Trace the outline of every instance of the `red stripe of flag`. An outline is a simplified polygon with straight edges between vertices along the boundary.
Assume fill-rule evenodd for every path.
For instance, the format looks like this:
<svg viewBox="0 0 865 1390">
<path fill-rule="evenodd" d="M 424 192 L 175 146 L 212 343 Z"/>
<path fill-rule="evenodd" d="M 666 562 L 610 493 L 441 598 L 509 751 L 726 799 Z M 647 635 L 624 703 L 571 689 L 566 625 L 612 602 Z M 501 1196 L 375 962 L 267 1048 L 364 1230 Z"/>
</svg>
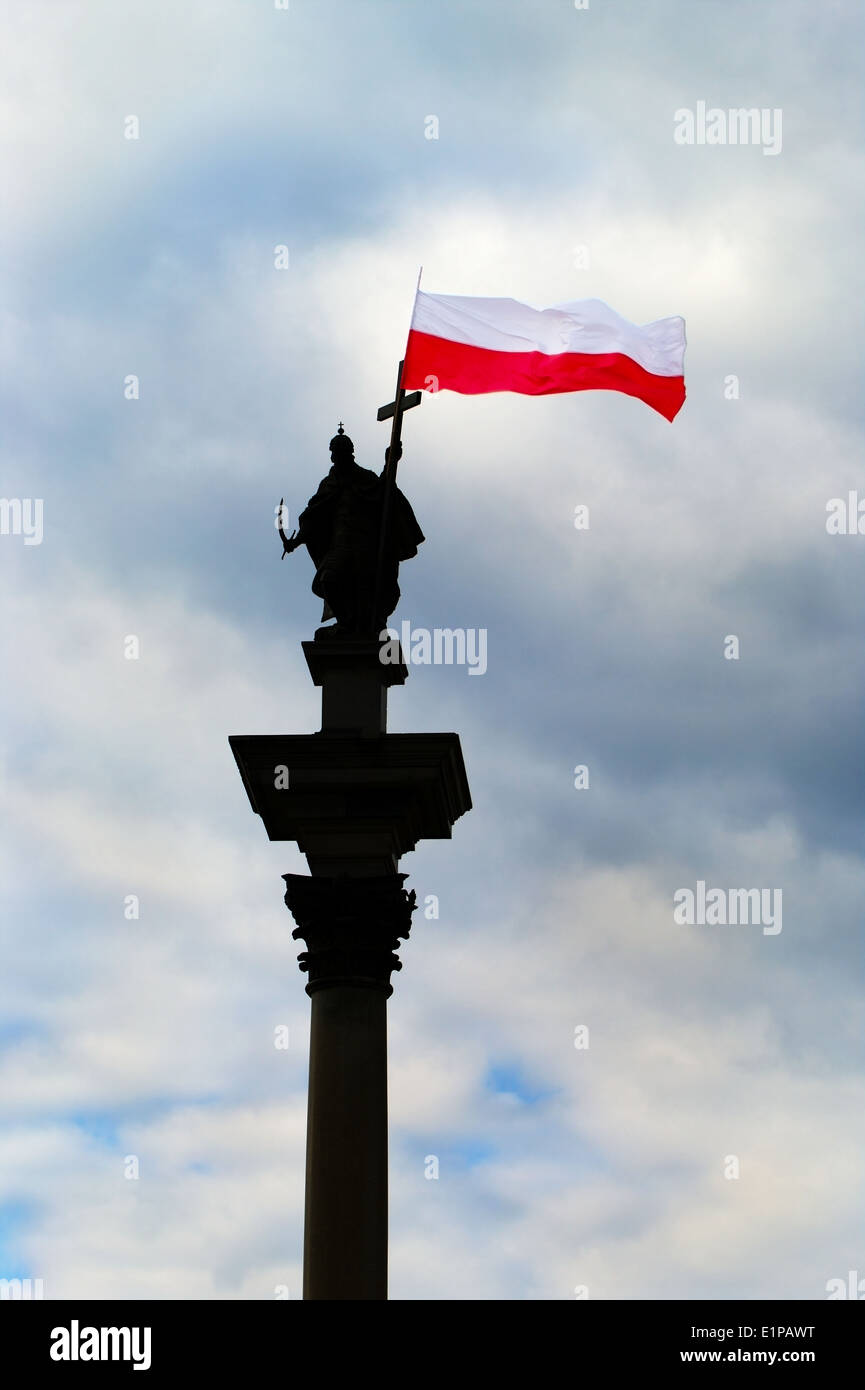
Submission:
<svg viewBox="0 0 865 1390">
<path fill-rule="evenodd" d="M 403 377 L 403 389 L 429 389 L 429 377 L 437 378 L 435 389 L 449 389 L 466 395 L 505 391 L 531 395 L 544 395 L 592 389 L 613 390 L 636 397 L 672 422 L 685 401 L 684 377 L 653 374 L 622 353 L 594 354 L 567 352 L 549 355 L 538 351 L 518 352 L 495 350 L 449 340 L 412 329 L 409 335 Z"/>
</svg>

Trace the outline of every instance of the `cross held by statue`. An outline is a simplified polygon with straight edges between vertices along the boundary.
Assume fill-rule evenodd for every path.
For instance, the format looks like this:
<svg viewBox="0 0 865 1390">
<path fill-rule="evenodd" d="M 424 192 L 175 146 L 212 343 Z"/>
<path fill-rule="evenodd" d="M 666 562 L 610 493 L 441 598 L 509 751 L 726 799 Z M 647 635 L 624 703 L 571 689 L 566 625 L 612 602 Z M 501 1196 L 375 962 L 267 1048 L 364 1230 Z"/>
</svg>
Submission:
<svg viewBox="0 0 865 1390">
<path fill-rule="evenodd" d="M 377 420 L 381 422 L 396 416 L 398 408 L 400 417 L 404 411 L 420 404 L 422 399 L 422 392 L 418 390 L 410 393 L 401 388 L 404 360 L 399 365 L 396 391 L 394 400 L 378 409 Z"/>
<path fill-rule="evenodd" d="M 385 473 L 385 484 L 378 559 L 373 607 L 373 615 L 377 614 L 382 585 L 382 574 L 391 506 L 392 495 L 401 448 L 401 432 L 402 418 L 405 410 L 418 406 L 422 399 L 422 392 L 418 390 L 408 394 L 402 387 L 404 359 L 399 364 L 394 400 L 378 409 L 377 421 L 393 420 L 390 446 L 388 451 Z"/>
</svg>

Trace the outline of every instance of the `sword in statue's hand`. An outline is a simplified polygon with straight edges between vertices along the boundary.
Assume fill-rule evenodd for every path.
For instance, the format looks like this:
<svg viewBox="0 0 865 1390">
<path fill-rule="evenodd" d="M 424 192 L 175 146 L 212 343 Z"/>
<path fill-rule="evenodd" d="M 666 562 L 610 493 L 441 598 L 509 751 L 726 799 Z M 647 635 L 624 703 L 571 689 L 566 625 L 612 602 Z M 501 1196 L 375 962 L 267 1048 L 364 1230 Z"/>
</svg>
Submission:
<svg viewBox="0 0 865 1390">
<path fill-rule="evenodd" d="M 283 516 L 284 498 L 281 498 L 278 513 L 278 532 L 283 544 L 283 551 L 280 559 L 284 559 L 286 554 L 290 554 L 297 546 L 295 539 L 297 533 L 295 528 L 290 537 L 286 536 L 282 520 Z"/>
</svg>

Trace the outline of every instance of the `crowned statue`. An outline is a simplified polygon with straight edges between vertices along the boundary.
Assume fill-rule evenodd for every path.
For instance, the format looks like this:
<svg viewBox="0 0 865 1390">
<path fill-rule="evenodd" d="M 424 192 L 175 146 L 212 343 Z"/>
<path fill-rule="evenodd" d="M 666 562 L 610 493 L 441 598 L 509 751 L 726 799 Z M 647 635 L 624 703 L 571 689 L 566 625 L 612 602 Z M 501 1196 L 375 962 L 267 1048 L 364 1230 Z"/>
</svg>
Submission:
<svg viewBox="0 0 865 1390">
<path fill-rule="evenodd" d="M 340 423 L 338 432 L 330 442 L 331 468 L 299 517 L 297 528 L 289 537 L 282 526 L 282 501 L 280 505 L 279 533 L 283 544 L 283 557 L 304 544 L 316 568 L 311 591 L 323 600 L 322 623 L 336 618 L 335 627 L 323 630 L 338 636 L 378 637 L 399 600 L 398 570 L 400 562 L 414 557 L 424 538 L 408 500 L 388 477 L 390 449 L 385 451 L 385 467 L 379 475 L 355 462 L 353 444 Z M 402 452 L 399 445 L 395 463 Z"/>
</svg>

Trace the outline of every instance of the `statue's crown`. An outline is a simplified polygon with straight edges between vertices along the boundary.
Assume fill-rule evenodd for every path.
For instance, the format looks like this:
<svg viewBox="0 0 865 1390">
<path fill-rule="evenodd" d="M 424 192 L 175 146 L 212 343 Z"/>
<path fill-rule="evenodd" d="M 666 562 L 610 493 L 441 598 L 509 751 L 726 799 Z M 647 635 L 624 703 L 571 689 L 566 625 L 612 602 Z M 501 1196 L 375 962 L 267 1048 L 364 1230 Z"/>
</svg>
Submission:
<svg viewBox="0 0 865 1390">
<path fill-rule="evenodd" d="M 331 452 L 343 456 L 353 456 L 354 450 L 354 446 L 352 440 L 344 433 L 343 424 L 340 420 L 338 428 L 338 433 L 331 439 L 329 447 Z"/>
</svg>

